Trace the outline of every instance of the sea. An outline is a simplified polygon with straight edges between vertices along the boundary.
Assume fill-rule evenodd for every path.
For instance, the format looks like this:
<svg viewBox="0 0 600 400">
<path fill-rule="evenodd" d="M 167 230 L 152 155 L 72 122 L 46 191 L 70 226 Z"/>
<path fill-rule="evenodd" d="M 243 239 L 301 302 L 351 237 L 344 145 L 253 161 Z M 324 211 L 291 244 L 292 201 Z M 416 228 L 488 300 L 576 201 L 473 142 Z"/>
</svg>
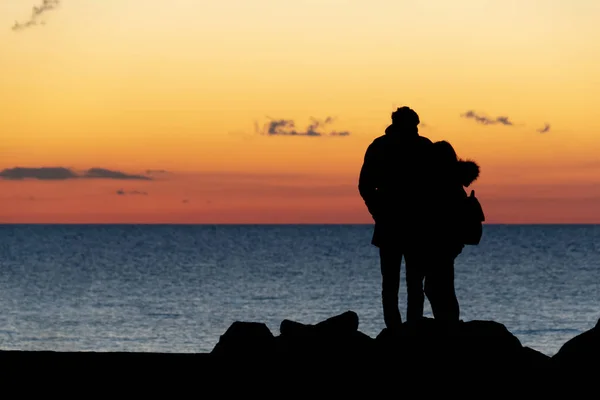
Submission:
<svg viewBox="0 0 600 400">
<path fill-rule="evenodd" d="M 210 352 L 230 325 L 235 321 L 262 322 L 277 336 L 283 319 L 313 324 L 350 310 L 359 315 L 359 331 L 375 338 L 384 327 L 381 303 L 381 276 L 377 249 L 371 245 L 372 225 L 0 225 L 0 350 L 198 353 Z M 467 246 L 455 261 L 455 282 L 462 320 L 492 320 L 505 325 L 524 345 L 551 356 L 568 340 L 594 326 L 600 317 L 600 225 L 485 225 L 483 238 L 479 246 Z M 405 316 L 406 292 L 403 265 L 400 295 L 400 310 Z M 431 308 L 426 300 L 425 315 L 431 317 Z"/>
</svg>

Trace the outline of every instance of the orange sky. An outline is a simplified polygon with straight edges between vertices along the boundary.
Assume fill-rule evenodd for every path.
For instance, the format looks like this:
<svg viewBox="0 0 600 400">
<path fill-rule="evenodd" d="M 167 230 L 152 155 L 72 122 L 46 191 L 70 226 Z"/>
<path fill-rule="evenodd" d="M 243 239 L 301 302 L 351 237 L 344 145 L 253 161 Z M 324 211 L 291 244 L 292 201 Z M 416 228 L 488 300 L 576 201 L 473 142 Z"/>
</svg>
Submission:
<svg viewBox="0 0 600 400">
<path fill-rule="evenodd" d="M 42 2 L 5 0 L 0 7 L 0 69 L 0 171 L 18 167 L 64 167 L 80 172 L 93 167 L 143 176 L 147 170 L 165 170 L 170 173 L 150 174 L 151 180 L 104 178 L 39 181 L 0 179 L 0 223 L 38 222 L 243 223 L 367 223 L 372 222 L 357 191 L 357 178 L 366 146 L 387 127 L 392 109 L 406 104 L 418 111 L 424 124 L 420 132 L 433 140 L 448 139 L 462 157 L 475 159 L 482 167 L 481 177 L 473 187 L 483 204 L 490 223 L 600 223 L 600 122 L 595 116 L 600 99 L 599 2 L 588 0 L 564 2 L 527 1 L 431 0 L 426 2 L 325 0 L 222 0 L 216 1 L 178 0 L 67 0 L 33 18 L 36 24 L 12 31 L 11 26 L 31 20 L 31 7 Z M 333 122 L 317 129 L 322 137 L 265 135 L 259 133 L 271 118 L 295 120 L 296 129 L 305 133 L 312 117 Z M 485 125 L 461 116 L 470 109 L 491 119 L 506 116 L 513 125 L 498 123 Z M 330 131 L 349 131 L 349 136 L 329 137 Z M 551 126 L 547 133 L 536 132 L 547 123 Z"/>
</svg>

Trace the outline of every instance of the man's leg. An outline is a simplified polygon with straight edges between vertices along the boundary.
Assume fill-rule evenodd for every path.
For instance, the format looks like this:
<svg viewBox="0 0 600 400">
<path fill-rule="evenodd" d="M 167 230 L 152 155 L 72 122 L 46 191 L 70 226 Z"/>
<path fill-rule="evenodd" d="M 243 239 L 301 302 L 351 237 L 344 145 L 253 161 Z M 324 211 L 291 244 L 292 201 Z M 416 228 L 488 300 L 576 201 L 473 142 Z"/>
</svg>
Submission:
<svg viewBox="0 0 600 400">
<path fill-rule="evenodd" d="M 454 257 L 450 256 L 444 257 L 436 257 L 436 261 L 427 275 L 425 279 L 425 292 L 431 304 L 433 315 L 435 319 L 445 322 L 458 322 L 460 314 L 459 305 L 455 291 L 454 280 Z"/>
<path fill-rule="evenodd" d="M 395 248 L 391 247 L 382 247 L 380 250 L 380 259 L 382 279 L 382 301 L 385 325 L 390 330 L 399 328 L 402 322 L 401 316 L 398 305 L 398 295 L 400 283 L 400 273 L 402 257 L 402 252 Z"/>
<path fill-rule="evenodd" d="M 422 257 L 417 253 L 409 253 L 405 256 L 406 266 L 407 301 L 407 321 L 417 321 L 423 317 L 424 304 L 425 296 L 423 288 L 423 282 L 427 268 L 426 258 Z"/>
</svg>

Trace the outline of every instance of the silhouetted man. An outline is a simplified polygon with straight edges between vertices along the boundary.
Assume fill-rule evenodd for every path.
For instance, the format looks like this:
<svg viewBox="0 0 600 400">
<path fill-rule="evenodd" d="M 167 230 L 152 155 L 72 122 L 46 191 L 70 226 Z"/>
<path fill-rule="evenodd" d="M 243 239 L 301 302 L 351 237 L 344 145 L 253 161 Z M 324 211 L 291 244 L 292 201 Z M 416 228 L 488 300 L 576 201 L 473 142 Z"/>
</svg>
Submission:
<svg viewBox="0 0 600 400">
<path fill-rule="evenodd" d="M 432 141 L 418 134 L 419 117 L 416 112 L 408 107 L 401 107 L 392 113 L 392 124 L 386 128 L 385 134 L 375 139 L 367 148 L 360 173 L 358 190 L 375 222 L 373 238 L 371 243 L 379 249 L 382 278 L 382 301 L 385 325 L 390 331 L 401 327 L 402 320 L 398 306 L 398 297 L 401 263 L 404 256 L 406 269 L 408 297 L 407 302 L 407 321 L 422 318 L 424 297 L 422 286 L 419 293 L 418 287 L 409 284 L 411 276 L 415 276 L 416 282 L 427 268 L 424 264 L 431 263 L 427 258 L 427 233 L 431 228 L 429 208 L 430 200 L 428 182 L 432 164 L 430 160 Z"/>
</svg>

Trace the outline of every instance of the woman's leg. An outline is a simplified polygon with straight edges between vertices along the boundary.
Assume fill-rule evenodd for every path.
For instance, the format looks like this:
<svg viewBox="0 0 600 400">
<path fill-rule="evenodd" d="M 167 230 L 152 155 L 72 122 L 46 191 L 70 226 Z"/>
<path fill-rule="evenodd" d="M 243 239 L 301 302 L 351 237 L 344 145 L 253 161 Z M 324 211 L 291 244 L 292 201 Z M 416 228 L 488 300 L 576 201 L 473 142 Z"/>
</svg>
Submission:
<svg viewBox="0 0 600 400">
<path fill-rule="evenodd" d="M 453 253 L 446 256 L 438 257 L 435 264 L 428 273 L 425 279 L 425 293 L 430 301 L 434 318 L 446 322 L 455 322 L 459 321 L 460 313 L 459 305 L 455 291 L 454 280 L 454 260 Z"/>
</svg>

